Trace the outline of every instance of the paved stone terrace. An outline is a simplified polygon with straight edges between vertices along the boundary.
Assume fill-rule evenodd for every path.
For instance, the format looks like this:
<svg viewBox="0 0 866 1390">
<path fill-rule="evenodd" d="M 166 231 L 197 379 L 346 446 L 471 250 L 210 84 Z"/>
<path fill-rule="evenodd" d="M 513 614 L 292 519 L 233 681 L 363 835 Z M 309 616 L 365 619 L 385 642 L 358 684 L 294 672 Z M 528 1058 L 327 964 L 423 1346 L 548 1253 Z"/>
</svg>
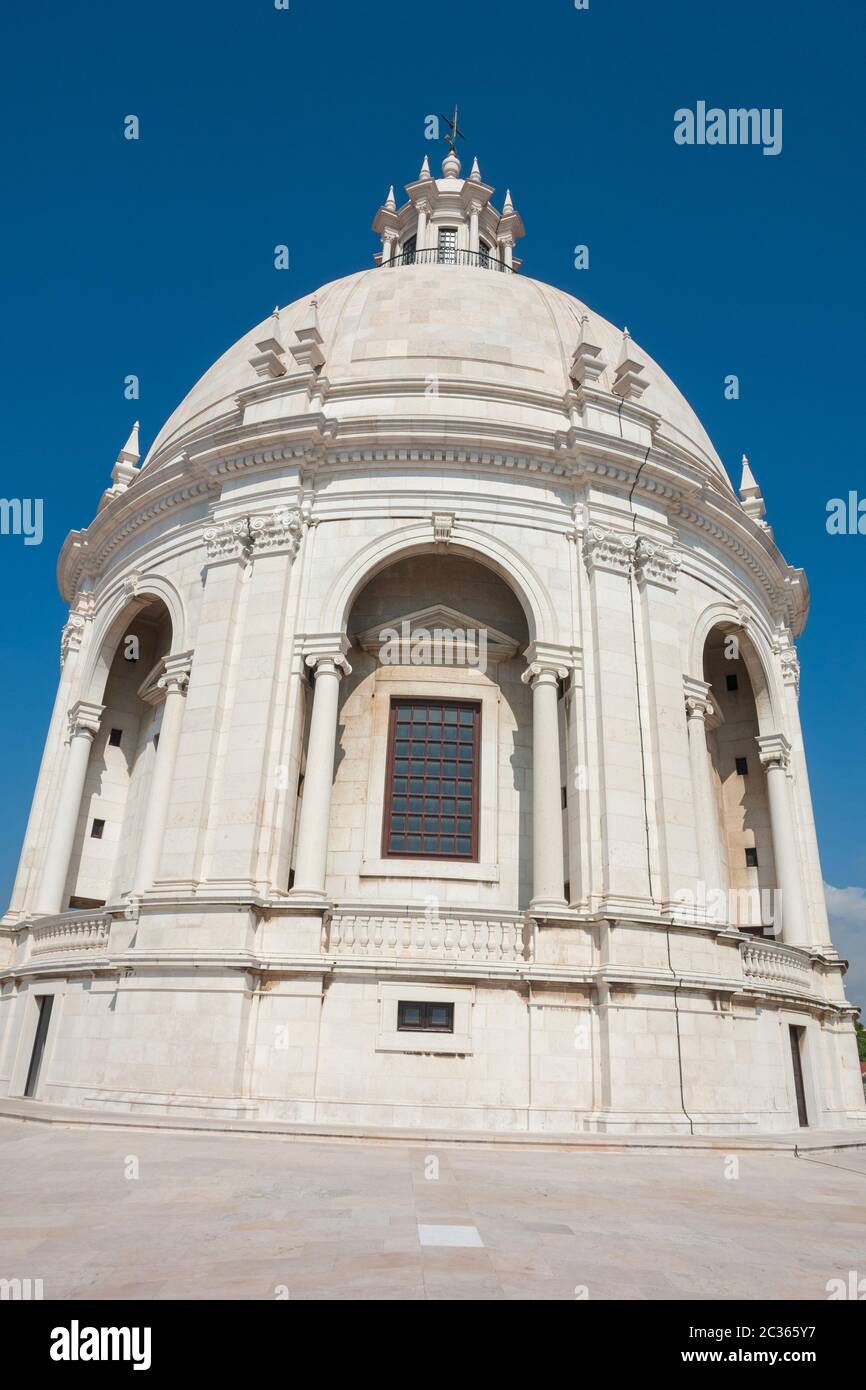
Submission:
<svg viewBox="0 0 866 1390">
<path fill-rule="evenodd" d="M 0 1118 L 0 1278 L 42 1278 L 45 1298 L 270 1299 L 287 1294 L 291 1299 L 572 1300 L 584 1285 L 590 1299 L 827 1299 L 826 1281 L 866 1269 L 866 1148 L 815 1149 L 801 1159 L 788 1152 L 738 1152 L 739 1177 L 731 1178 L 731 1152 L 681 1149 L 675 1152 L 515 1149 L 344 1141 L 51 1126 Z"/>
</svg>

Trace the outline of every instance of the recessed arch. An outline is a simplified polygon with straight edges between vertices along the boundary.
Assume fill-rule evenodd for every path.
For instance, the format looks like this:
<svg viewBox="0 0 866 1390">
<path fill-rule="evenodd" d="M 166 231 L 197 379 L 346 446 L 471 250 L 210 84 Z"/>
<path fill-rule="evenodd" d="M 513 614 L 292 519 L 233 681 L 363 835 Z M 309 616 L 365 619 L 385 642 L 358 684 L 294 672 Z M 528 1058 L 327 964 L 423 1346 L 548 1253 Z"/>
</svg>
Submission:
<svg viewBox="0 0 866 1390">
<path fill-rule="evenodd" d="M 429 521 L 405 527 L 374 539 L 352 556 L 336 576 L 323 601 L 318 620 L 308 614 L 308 629 L 332 633 L 344 632 L 354 600 L 363 588 L 375 575 L 398 559 L 436 550 Z M 449 553 L 474 560 L 492 570 L 512 589 L 525 614 L 531 642 L 558 642 L 559 636 L 556 614 L 539 578 L 517 551 L 476 527 L 461 525 L 458 534 L 448 544 Z"/>
<path fill-rule="evenodd" d="M 689 648 L 689 674 L 699 680 L 704 679 L 704 655 L 708 639 L 717 629 L 737 637 L 742 658 L 748 672 L 756 707 L 759 730 L 762 735 L 778 732 L 782 729 L 782 703 L 774 674 L 772 651 L 763 633 L 752 618 L 744 620 L 743 611 L 731 602 L 721 601 L 708 606 L 695 623 Z"/>
<path fill-rule="evenodd" d="M 134 592 L 130 594 L 123 580 L 107 592 L 94 619 L 94 629 L 78 697 L 96 703 L 101 701 L 118 645 L 131 622 L 154 601 L 160 601 L 168 611 L 171 627 L 170 655 L 186 650 L 186 617 L 182 600 L 176 588 L 161 576 L 149 574 L 138 578 Z"/>
</svg>

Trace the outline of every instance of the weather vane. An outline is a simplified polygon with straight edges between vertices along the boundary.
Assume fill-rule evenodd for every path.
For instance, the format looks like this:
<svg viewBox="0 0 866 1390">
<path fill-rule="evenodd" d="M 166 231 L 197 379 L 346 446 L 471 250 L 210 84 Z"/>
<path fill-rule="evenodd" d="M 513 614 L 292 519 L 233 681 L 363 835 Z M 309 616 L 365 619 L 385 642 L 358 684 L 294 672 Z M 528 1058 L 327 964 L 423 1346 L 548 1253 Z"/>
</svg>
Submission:
<svg viewBox="0 0 866 1390">
<path fill-rule="evenodd" d="M 457 105 L 455 105 L 452 118 L 440 114 L 440 119 L 445 123 L 448 128 L 448 132 L 443 137 L 448 144 L 452 154 L 456 153 L 455 146 L 457 138 L 465 138 L 463 132 L 459 130 L 457 123 L 458 111 Z"/>
</svg>

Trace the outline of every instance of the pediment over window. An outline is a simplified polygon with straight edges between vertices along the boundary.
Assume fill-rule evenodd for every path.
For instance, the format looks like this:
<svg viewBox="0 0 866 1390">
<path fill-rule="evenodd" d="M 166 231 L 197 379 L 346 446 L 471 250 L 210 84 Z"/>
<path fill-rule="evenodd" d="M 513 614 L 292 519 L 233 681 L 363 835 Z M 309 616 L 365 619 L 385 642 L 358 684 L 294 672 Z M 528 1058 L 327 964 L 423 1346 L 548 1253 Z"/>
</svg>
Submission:
<svg viewBox="0 0 866 1390">
<path fill-rule="evenodd" d="M 142 682 L 138 689 L 137 694 L 142 701 L 152 706 L 156 706 L 164 701 L 166 692 L 164 687 L 159 684 L 160 680 L 166 675 L 166 658 L 162 657 L 151 670 Z"/>
<path fill-rule="evenodd" d="M 520 644 L 507 634 L 471 616 L 440 603 L 398 617 L 385 619 L 357 635 L 356 640 L 362 649 L 386 664 L 478 666 L 512 659 L 518 652 Z"/>
</svg>

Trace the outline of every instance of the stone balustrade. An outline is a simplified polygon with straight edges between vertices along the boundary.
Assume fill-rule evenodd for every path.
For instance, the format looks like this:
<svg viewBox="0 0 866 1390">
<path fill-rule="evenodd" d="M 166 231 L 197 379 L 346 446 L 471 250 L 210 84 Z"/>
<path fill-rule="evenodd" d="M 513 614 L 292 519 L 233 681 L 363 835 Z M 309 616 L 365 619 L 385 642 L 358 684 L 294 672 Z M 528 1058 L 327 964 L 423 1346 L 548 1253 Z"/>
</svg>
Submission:
<svg viewBox="0 0 866 1390">
<path fill-rule="evenodd" d="M 415 915 L 386 915 L 381 913 L 337 912 L 327 919 L 323 928 L 323 951 L 340 955 L 441 960 L 446 959 L 469 962 L 512 962 L 529 960 L 532 956 L 531 930 L 522 918 L 501 916 L 489 917 L 473 917 L 426 914 L 422 911 Z"/>
<path fill-rule="evenodd" d="M 742 945 L 743 968 L 747 981 L 806 992 L 812 992 L 812 973 L 810 959 L 797 950 L 768 941 L 748 941 Z"/>
<path fill-rule="evenodd" d="M 108 943 L 111 917 L 106 915 L 82 916 L 76 915 L 59 916 L 42 922 L 31 928 L 31 955 L 52 954 L 62 954 L 73 951 L 106 949 Z"/>
</svg>

